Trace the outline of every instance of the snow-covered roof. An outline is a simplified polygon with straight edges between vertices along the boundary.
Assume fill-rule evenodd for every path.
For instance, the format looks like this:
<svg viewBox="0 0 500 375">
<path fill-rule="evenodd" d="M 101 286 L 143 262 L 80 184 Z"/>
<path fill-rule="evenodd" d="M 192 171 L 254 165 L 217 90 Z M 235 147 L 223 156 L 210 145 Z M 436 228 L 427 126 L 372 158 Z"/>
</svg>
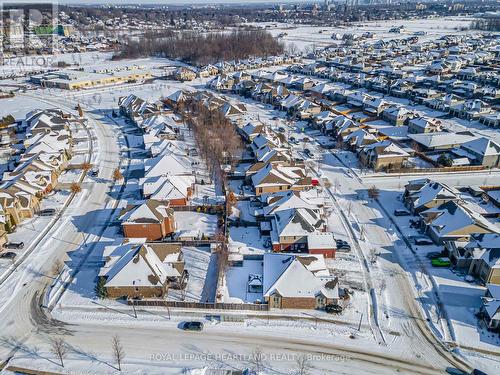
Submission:
<svg viewBox="0 0 500 375">
<path fill-rule="evenodd" d="M 190 175 L 193 173 L 193 169 L 188 159 L 184 157 L 170 153 L 166 153 L 156 157 L 144 160 L 145 177 L 150 177 L 172 175 Z"/>
<path fill-rule="evenodd" d="M 500 155 L 500 145 L 497 143 L 485 137 L 481 137 L 465 143 L 461 145 L 462 148 L 477 155 L 486 156 Z"/>
<path fill-rule="evenodd" d="M 296 298 L 313 298 L 320 294 L 328 298 L 338 298 L 338 284 L 337 279 L 330 277 L 318 277 L 308 268 L 308 264 L 315 262 L 320 255 L 308 255 L 303 257 L 290 254 L 264 253 L 263 280 L 264 281 L 263 290 L 264 296 L 268 297 L 275 293 L 283 297 Z"/>
<path fill-rule="evenodd" d="M 111 258 L 107 271 L 104 275 L 106 278 L 106 287 L 144 287 L 148 286 L 152 287 L 157 286 L 164 285 L 169 277 L 178 277 L 181 275 L 171 263 L 162 262 L 156 253 L 150 247 L 143 245 L 133 245 L 125 254 L 117 259 Z"/>
</svg>

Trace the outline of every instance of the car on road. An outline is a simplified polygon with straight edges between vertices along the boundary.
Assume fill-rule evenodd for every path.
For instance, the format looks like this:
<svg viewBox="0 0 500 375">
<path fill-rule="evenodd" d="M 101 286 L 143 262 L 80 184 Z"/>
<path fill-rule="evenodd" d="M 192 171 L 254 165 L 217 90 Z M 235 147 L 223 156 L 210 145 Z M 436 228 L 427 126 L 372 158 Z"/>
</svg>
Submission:
<svg viewBox="0 0 500 375">
<path fill-rule="evenodd" d="M 43 209 L 39 211 L 39 216 L 52 216 L 56 214 L 56 210 L 53 208 L 46 208 L 48 209 Z"/>
<path fill-rule="evenodd" d="M 202 331 L 204 326 L 202 322 L 196 321 L 187 321 L 189 322 L 184 322 L 181 327 L 183 330 L 190 331 Z"/>
<path fill-rule="evenodd" d="M 5 259 L 14 259 L 17 255 L 16 253 L 12 252 L 3 252 L 5 253 L 0 253 L 0 258 Z"/>
<path fill-rule="evenodd" d="M 89 176 L 96 177 L 97 177 L 99 173 L 99 169 L 97 168 L 92 168 L 89 173 L 91 175 Z"/>
<path fill-rule="evenodd" d="M 279 131 L 283 133 L 287 130 L 283 127 L 279 127 L 278 130 Z"/>
<path fill-rule="evenodd" d="M 439 257 L 441 258 L 432 259 L 431 262 L 432 266 L 435 267 L 449 267 L 451 264 L 449 258 L 443 257 Z"/>
<path fill-rule="evenodd" d="M 411 214 L 408 210 L 402 209 L 397 209 L 395 210 L 394 211 L 394 216 L 410 216 Z"/>
<path fill-rule="evenodd" d="M 22 242 L 8 242 L 3 245 L 3 247 L 6 249 L 23 249 L 24 247 L 24 243 Z"/>
</svg>

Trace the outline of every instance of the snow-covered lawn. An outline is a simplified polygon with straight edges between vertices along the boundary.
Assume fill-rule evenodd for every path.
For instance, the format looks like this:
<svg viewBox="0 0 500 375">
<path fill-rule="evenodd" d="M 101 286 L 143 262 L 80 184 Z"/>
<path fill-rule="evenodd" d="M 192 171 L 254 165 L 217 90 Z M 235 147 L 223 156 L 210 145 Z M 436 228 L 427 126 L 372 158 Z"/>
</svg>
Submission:
<svg viewBox="0 0 500 375">
<path fill-rule="evenodd" d="M 217 226 L 218 216 L 216 215 L 212 215 L 203 213 L 187 211 L 176 211 L 174 216 L 177 227 L 177 238 L 182 239 L 200 239 L 204 236 L 212 236 L 216 234 L 218 230 L 218 224 Z"/>
<path fill-rule="evenodd" d="M 225 280 L 223 288 L 223 302 L 228 303 L 254 303 L 257 301 L 263 302 L 263 293 L 255 293 L 249 292 L 247 287 L 249 275 L 262 275 L 263 271 L 262 260 L 245 260 L 242 267 L 230 267 L 225 274 Z"/>
<path fill-rule="evenodd" d="M 262 237 L 258 228 L 253 226 L 245 227 L 244 226 L 236 227 L 232 226 L 229 230 L 229 248 L 231 252 L 243 254 L 262 254 L 270 249 L 266 249 L 264 245 L 269 237 Z"/>
<path fill-rule="evenodd" d="M 183 247 L 182 250 L 184 256 L 185 268 L 189 274 L 189 278 L 185 290 L 180 290 L 170 289 L 167 298 L 168 300 L 192 302 L 214 302 L 217 279 L 217 256 L 210 253 L 209 247 Z"/>
</svg>

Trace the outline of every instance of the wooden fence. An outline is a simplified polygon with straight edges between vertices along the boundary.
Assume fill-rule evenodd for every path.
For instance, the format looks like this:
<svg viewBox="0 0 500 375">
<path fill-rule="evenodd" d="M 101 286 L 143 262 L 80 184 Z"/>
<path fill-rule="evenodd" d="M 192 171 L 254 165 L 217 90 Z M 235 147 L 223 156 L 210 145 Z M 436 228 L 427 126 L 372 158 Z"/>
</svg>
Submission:
<svg viewBox="0 0 500 375">
<path fill-rule="evenodd" d="M 176 301 L 154 300 L 127 300 L 128 305 L 141 306 L 169 307 L 174 308 L 198 309 L 213 310 L 227 310 L 250 311 L 268 311 L 269 307 L 268 304 L 253 304 L 231 303 L 208 303 L 194 302 Z"/>
<path fill-rule="evenodd" d="M 429 168 L 412 168 L 394 169 L 386 171 L 389 174 L 399 174 L 420 173 L 437 173 L 456 172 L 479 171 L 487 169 L 486 167 L 482 166 L 457 166 L 453 167 Z"/>
<path fill-rule="evenodd" d="M 171 206 L 171 207 L 174 211 L 183 212 L 198 212 L 202 213 L 213 214 L 222 213 L 224 209 L 224 205 L 202 205 L 198 206 L 194 205 L 188 205 L 184 206 Z"/>
</svg>

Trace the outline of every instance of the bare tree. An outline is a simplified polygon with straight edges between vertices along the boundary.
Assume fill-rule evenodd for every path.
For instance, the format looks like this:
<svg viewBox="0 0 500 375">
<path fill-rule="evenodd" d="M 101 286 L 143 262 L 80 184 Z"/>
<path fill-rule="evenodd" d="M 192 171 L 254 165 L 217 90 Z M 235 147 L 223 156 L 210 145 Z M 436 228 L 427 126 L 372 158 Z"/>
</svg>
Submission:
<svg viewBox="0 0 500 375">
<path fill-rule="evenodd" d="M 114 181 L 118 181 L 123 179 L 123 175 L 120 170 L 121 169 L 117 168 L 113 171 L 113 179 Z"/>
<path fill-rule="evenodd" d="M 63 338 L 59 337 L 51 340 L 50 344 L 50 348 L 51 352 L 59 358 L 62 367 L 64 367 L 64 359 L 67 353 L 67 346 Z"/>
<path fill-rule="evenodd" d="M 73 183 L 72 183 L 70 187 L 70 191 L 75 194 L 76 194 L 82 191 L 81 185 L 79 183 L 75 182 Z"/>
<path fill-rule="evenodd" d="M 53 266 L 52 273 L 57 276 L 58 275 L 61 273 L 64 268 L 64 262 L 61 260 L 57 260 L 54 264 Z"/>
<path fill-rule="evenodd" d="M 375 248 L 373 248 L 370 250 L 369 257 L 371 263 L 376 263 L 378 258 L 379 254 Z"/>
<path fill-rule="evenodd" d="M 82 169 L 84 172 L 88 172 L 92 167 L 92 164 L 88 162 L 86 162 L 82 164 Z"/>
<path fill-rule="evenodd" d="M 380 192 L 378 188 L 374 185 L 368 189 L 368 194 L 369 198 L 373 200 L 378 198 L 380 196 Z"/>
<path fill-rule="evenodd" d="M 261 372 L 263 370 L 264 366 L 264 354 L 261 348 L 257 347 L 253 349 L 251 357 L 251 362 L 253 366 L 253 370 L 257 373 Z"/>
<path fill-rule="evenodd" d="M 114 335 L 112 339 L 112 351 L 113 357 L 116 362 L 118 366 L 118 370 L 121 371 L 121 364 L 125 356 L 125 352 L 121 343 L 120 339 L 118 335 Z"/>
<path fill-rule="evenodd" d="M 311 362 L 307 356 L 307 355 L 304 354 L 297 357 L 296 361 L 297 375 L 308 375 L 310 370 L 312 366 Z"/>
</svg>

